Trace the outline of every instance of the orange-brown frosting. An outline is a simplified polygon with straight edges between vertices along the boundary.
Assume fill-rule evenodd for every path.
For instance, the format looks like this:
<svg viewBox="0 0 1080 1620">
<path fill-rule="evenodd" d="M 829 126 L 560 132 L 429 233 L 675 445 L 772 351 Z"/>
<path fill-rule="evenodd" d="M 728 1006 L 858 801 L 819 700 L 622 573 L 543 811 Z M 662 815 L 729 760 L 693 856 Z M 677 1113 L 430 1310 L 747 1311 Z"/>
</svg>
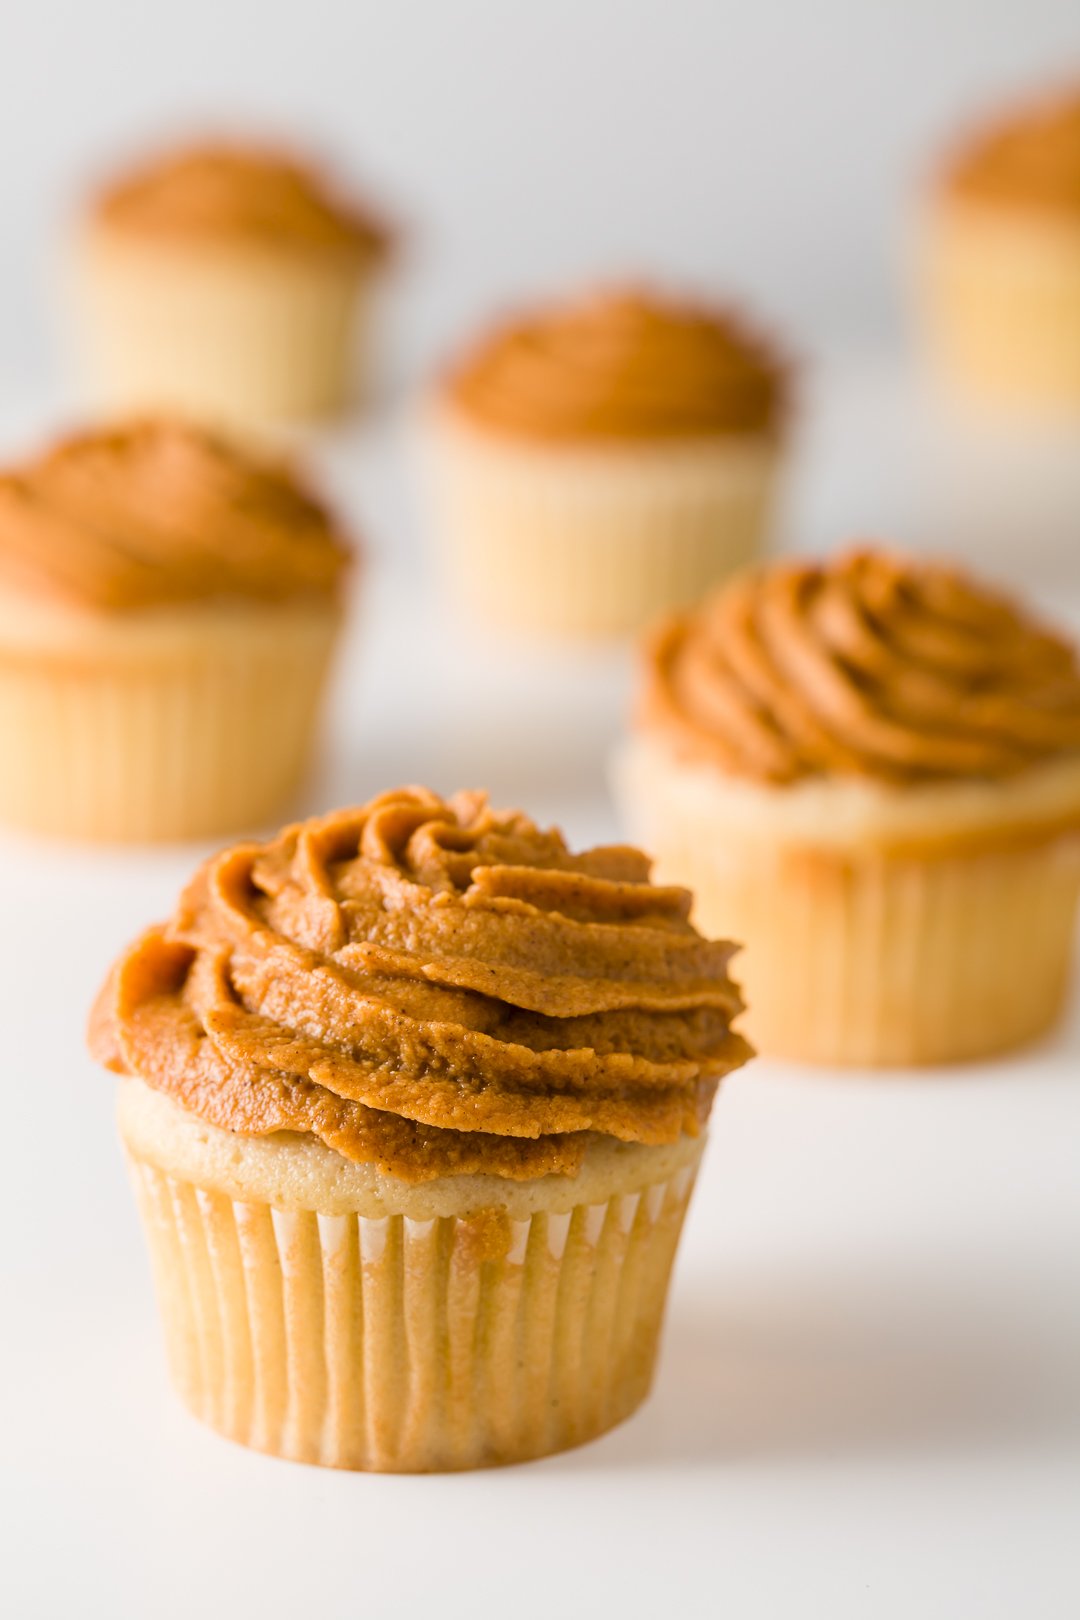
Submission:
<svg viewBox="0 0 1080 1620">
<path fill-rule="evenodd" d="M 68 438 L 38 458 L 0 476 L 0 584 L 104 612 L 133 610 L 164 603 L 221 598 L 281 599 L 334 591 L 350 551 L 327 511 L 289 469 L 246 453 L 201 429 L 172 420 L 150 419 Z"/>
<path fill-rule="evenodd" d="M 973 138 L 955 156 L 946 172 L 946 186 L 952 194 L 975 201 L 1019 207 L 1068 216 L 1080 216 L 1080 84 L 1064 93 L 1041 99 L 1024 107 Z"/>
<path fill-rule="evenodd" d="M 136 1075 L 212 1125 L 252 1137 L 284 1131 L 313 1134 L 344 1156 L 413 1182 L 448 1174 L 489 1173 L 512 1178 L 574 1172 L 597 1133 L 625 1142 L 664 1143 L 700 1130 L 720 1077 L 746 1060 L 750 1050 L 730 1026 L 742 1003 L 726 971 L 734 946 L 704 940 L 689 922 L 689 893 L 650 884 L 647 858 L 632 848 L 599 848 L 573 856 L 558 831 L 542 831 L 520 812 L 495 812 L 479 792 L 444 800 L 420 788 L 387 793 L 364 806 L 291 826 L 271 843 L 236 846 L 204 864 L 169 923 L 144 935 L 117 963 L 91 1020 L 91 1048 L 113 1070 Z"/>
<path fill-rule="evenodd" d="M 335 196 L 318 173 L 285 152 L 266 146 L 208 142 L 158 156 L 110 185 L 96 200 L 95 216 L 104 223 L 148 237 L 197 241 L 238 240 L 281 247 L 345 250 L 368 257 L 381 257 L 392 243 L 388 228 L 372 211 Z"/>
<path fill-rule="evenodd" d="M 665 737 L 681 754 L 713 761 L 730 775 L 781 784 L 831 772 L 895 782 L 1008 777 L 1035 763 L 1080 749 L 1080 674 L 1075 649 L 1003 598 L 944 566 L 862 549 L 824 563 L 790 562 L 738 577 L 694 611 L 673 617 L 658 630 L 648 646 L 640 718 L 644 727 Z"/>
<path fill-rule="evenodd" d="M 690 439 L 731 434 L 772 434 L 781 426 L 786 390 L 783 368 L 765 345 L 727 315 L 643 292 L 602 292 L 507 324 L 483 341 L 448 373 L 444 386 L 448 398 L 476 422 L 517 436 L 555 441 Z"/>
</svg>

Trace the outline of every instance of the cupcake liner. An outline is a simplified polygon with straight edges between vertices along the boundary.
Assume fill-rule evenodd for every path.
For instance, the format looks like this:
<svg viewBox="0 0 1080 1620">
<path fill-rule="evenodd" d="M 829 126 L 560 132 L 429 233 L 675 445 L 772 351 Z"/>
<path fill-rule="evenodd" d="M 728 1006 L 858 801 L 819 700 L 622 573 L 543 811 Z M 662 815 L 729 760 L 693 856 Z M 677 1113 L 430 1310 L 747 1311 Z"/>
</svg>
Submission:
<svg viewBox="0 0 1080 1620">
<path fill-rule="evenodd" d="M 1028 404 L 1080 409 L 1080 227 L 1032 218 L 999 217 L 991 211 L 942 206 L 927 225 L 919 251 L 919 288 L 931 357 L 945 377 L 962 388 Z"/>
<path fill-rule="evenodd" d="M 880 1065 L 941 1063 L 990 1055 L 1029 1041 L 1053 1025 L 1066 993 L 1078 884 L 1075 851 L 1060 843 L 1029 850 L 922 860 L 868 854 L 845 859 L 832 852 L 792 851 L 721 875 L 714 869 L 678 873 L 697 888 L 696 922 L 705 929 L 722 927 L 747 944 L 739 966 L 748 1006 L 744 1031 L 765 1052 L 820 1063 Z M 669 863 L 660 862 L 661 876 L 673 876 Z"/>
<path fill-rule="evenodd" d="M 365 357 L 373 288 L 370 273 L 350 259 L 329 260 L 218 249 L 204 254 L 108 242 L 91 242 L 76 267 L 71 298 L 87 378 L 99 405 L 110 408 L 157 406 L 187 409 L 202 417 L 236 423 L 314 418 L 340 411 L 353 398 L 356 369 Z"/>
<path fill-rule="evenodd" d="M 292 617 L 269 610 L 200 638 L 194 614 L 191 635 L 173 648 L 124 654 L 125 629 L 119 626 L 115 644 L 68 656 L 54 650 L 0 652 L 0 738 L 5 762 L 0 778 L 0 820 L 25 829 L 76 838 L 119 840 L 160 840 L 208 836 L 257 825 L 279 812 L 299 785 L 308 762 L 334 635 L 336 609 Z"/>
<path fill-rule="evenodd" d="M 342 1468 L 398 1472 L 455 1470 L 521 1461 L 575 1446 L 610 1429 L 639 1406 L 650 1386 L 671 1267 L 698 1159 L 661 1181 L 598 1203 L 513 1220 L 497 1211 L 425 1219 L 288 1211 L 206 1190 L 132 1152 L 127 1155 L 149 1244 L 173 1381 L 192 1413 L 228 1438 L 281 1457 Z"/>
<path fill-rule="evenodd" d="M 752 558 L 762 546 L 776 483 L 777 451 L 767 440 L 588 449 L 516 445 L 442 419 L 432 425 L 437 537 L 448 587 L 464 610 L 504 629 L 598 637 L 634 631 L 663 610 L 689 602 Z"/>
<path fill-rule="evenodd" d="M 736 970 L 748 1007 L 740 1028 L 760 1051 L 797 1060 L 840 1065 L 935 1064 L 1001 1053 L 1038 1036 L 1056 1021 L 1066 994 L 1080 881 L 1080 835 L 1055 828 L 1021 827 L 981 828 L 919 853 L 876 847 L 869 839 L 847 845 L 751 834 L 725 816 L 722 802 L 678 781 L 678 766 L 668 766 L 666 783 L 658 759 L 624 763 L 616 784 L 630 820 L 656 858 L 656 879 L 685 885 L 694 892 L 694 922 L 706 934 L 742 942 Z"/>
</svg>

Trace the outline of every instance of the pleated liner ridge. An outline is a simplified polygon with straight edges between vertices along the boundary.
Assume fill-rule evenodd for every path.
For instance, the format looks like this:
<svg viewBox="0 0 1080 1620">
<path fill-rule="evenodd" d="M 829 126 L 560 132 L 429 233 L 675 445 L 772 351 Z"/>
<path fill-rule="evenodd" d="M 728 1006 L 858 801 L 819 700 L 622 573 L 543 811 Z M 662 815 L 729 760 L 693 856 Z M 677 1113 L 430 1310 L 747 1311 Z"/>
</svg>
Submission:
<svg viewBox="0 0 1080 1620">
<path fill-rule="evenodd" d="M 186 1404 L 199 1418 L 230 1439 L 286 1458 L 344 1468 L 396 1472 L 463 1469 L 526 1460 L 579 1444 L 610 1429 L 641 1404 L 651 1382 L 672 1263 L 698 1160 L 661 1182 L 594 1204 L 508 1222 L 508 1237 L 494 1258 L 480 1219 L 381 1217 L 288 1212 L 204 1190 L 128 1153 L 148 1239 L 173 1378 Z"/>
</svg>

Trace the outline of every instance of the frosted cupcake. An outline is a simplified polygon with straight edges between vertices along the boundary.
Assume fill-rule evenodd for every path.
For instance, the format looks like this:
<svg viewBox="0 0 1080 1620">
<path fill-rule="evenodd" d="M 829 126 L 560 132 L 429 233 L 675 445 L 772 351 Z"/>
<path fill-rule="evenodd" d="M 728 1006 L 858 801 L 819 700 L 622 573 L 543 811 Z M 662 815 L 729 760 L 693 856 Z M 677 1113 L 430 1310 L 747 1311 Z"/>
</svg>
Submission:
<svg viewBox="0 0 1080 1620">
<path fill-rule="evenodd" d="M 942 566 L 863 550 L 823 564 L 789 563 L 745 575 L 689 613 L 671 618 L 647 644 L 634 738 L 616 763 L 617 783 L 627 822 L 657 860 L 661 878 L 693 887 L 698 925 L 742 940 L 748 1033 L 761 1050 L 834 1065 L 936 1063 L 1005 1051 L 1050 1028 L 1066 991 L 1080 877 L 1080 673 L 1073 647 L 1004 598 Z"/>
<path fill-rule="evenodd" d="M 931 354 L 945 378 L 969 392 L 1023 405 L 1080 411 L 1080 87 L 1067 93 L 1039 99 L 978 134 L 951 159 L 930 200 L 920 246 L 919 274 L 922 312 Z"/>
<path fill-rule="evenodd" d="M 97 1057 L 121 1074 L 119 1122 L 147 1232 L 174 1380 L 189 1408 L 224 1435 L 279 1456 L 344 1468 L 397 1471 L 462 1469 L 535 1457 L 586 1441 L 629 1415 L 649 1390 L 669 1275 L 718 1080 L 750 1055 L 730 1026 L 741 1004 L 726 970 L 733 947 L 704 940 L 688 922 L 689 895 L 649 884 L 647 860 L 630 848 L 595 849 L 577 856 L 521 814 L 496 812 L 475 792 L 446 800 L 409 788 L 217 855 L 200 870 L 167 926 L 150 930 L 119 960 L 96 1006 L 90 1039 Z"/>
<path fill-rule="evenodd" d="M 757 552 L 767 529 L 780 452 L 785 398 L 784 374 L 770 349 L 723 313 L 640 292 L 603 292 L 522 318 L 485 337 L 441 379 L 432 411 L 436 525 L 449 585 L 465 609 L 504 629 L 597 636 L 633 631 L 658 611 L 690 600 Z"/>
<path fill-rule="evenodd" d="M 0 818 L 27 829 L 84 838 L 155 839 L 208 836 L 258 824 L 281 812 L 301 782 L 318 729 L 317 713 L 342 614 L 342 589 L 349 548 L 329 513 L 292 473 L 176 422 L 147 420 L 68 439 L 40 457 L 0 475 Z"/>
<path fill-rule="evenodd" d="M 87 377 L 97 401 L 107 407 L 179 408 L 211 420 L 243 425 L 322 417 L 341 411 L 360 388 L 358 369 L 365 360 L 372 293 L 388 256 L 387 229 L 370 211 L 336 194 L 317 171 L 270 147 L 206 144 L 158 157 L 110 185 L 94 201 L 81 227 L 70 288 Z"/>
</svg>

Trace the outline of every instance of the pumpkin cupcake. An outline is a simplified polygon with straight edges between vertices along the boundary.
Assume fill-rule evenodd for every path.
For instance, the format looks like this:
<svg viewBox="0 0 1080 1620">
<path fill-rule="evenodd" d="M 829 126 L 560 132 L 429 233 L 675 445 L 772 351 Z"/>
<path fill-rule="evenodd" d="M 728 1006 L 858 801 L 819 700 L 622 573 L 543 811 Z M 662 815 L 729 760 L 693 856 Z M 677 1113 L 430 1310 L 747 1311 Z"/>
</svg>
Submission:
<svg viewBox="0 0 1080 1620">
<path fill-rule="evenodd" d="M 626 847 L 570 854 L 561 836 L 468 792 L 447 800 L 409 788 L 226 851 L 203 865 L 166 926 L 146 932 L 116 964 L 91 1019 L 94 1054 L 122 1076 L 118 1116 L 149 1243 L 174 1381 L 191 1410 L 226 1436 L 279 1456 L 345 1468 L 406 1472 L 468 1468 L 541 1456 L 595 1437 L 630 1414 L 649 1389 L 669 1274 L 718 1080 L 750 1055 L 730 1024 L 742 1005 L 726 970 L 734 947 L 704 940 L 688 922 L 689 895 L 649 883 L 647 859 Z"/>
<path fill-rule="evenodd" d="M 657 860 L 661 878 L 694 888 L 698 926 L 730 932 L 743 942 L 748 1033 L 764 1051 L 833 1065 L 936 1063 L 997 1053 L 1040 1035 L 1055 1021 L 1066 990 L 1080 876 L 1080 668 L 1073 648 L 1010 601 L 941 565 L 863 550 L 823 563 L 790 562 L 745 575 L 692 611 L 669 619 L 647 643 L 634 738 L 616 762 L 616 778 L 627 821 Z"/>
<path fill-rule="evenodd" d="M 436 519 L 449 585 L 465 608 L 503 629 L 597 636 L 633 631 L 658 611 L 690 600 L 756 553 L 766 533 L 780 455 L 786 391 L 784 372 L 772 351 L 728 315 L 647 292 L 602 292 L 513 321 L 485 337 L 440 379 L 432 410 Z"/>
<path fill-rule="evenodd" d="M 201 430 L 166 420 L 146 420 L 67 439 L 37 458 L 0 475 L 0 819 L 24 828 L 82 838 L 155 839 L 208 836 L 260 823 L 282 810 L 299 784 L 317 731 L 316 716 L 340 622 L 348 545 L 324 507 L 287 468 L 242 453 Z"/>
<path fill-rule="evenodd" d="M 946 379 L 969 392 L 1021 405 L 1080 411 L 1080 88 L 1038 99 L 976 135 L 951 158 L 934 190 L 923 226 L 918 265 L 922 312 L 931 355 Z"/>
<path fill-rule="evenodd" d="M 81 225 L 71 283 L 76 326 L 89 383 L 98 402 L 107 407 L 178 408 L 212 420 L 242 425 L 323 417 L 342 411 L 357 388 L 355 367 L 363 358 L 373 288 L 387 258 L 390 241 L 385 225 L 369 210 L 336 194 L 318 171 L 271 147 L 207 143 L 166 154 L 119 178 L 94 199 Z"/>
</svg>

